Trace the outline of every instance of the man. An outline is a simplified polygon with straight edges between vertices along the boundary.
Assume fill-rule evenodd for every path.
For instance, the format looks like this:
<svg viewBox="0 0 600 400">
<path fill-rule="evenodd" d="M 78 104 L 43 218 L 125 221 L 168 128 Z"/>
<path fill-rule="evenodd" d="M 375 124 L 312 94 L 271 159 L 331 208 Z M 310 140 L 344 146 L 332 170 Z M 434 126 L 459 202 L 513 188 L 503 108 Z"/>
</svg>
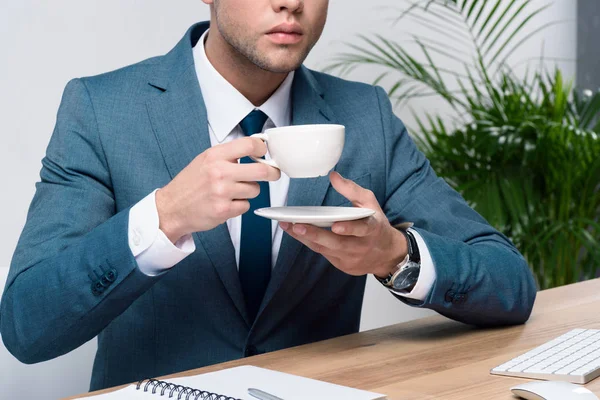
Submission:
<svg viewBox="0 0 600 400">
<path fill-rule="evenodd" d="M 431 308 L 453 319 L 476 325 L 520 324 L 528 319 L 535 296 L 535 284 L 524 260 L 508 240 L 493 229 L 433 172 L 394 114 L 383 90 L 314 72 L 300 66 L 322 32 L 327 12 L 328 0 L 202 0 L 211 6 L 211 22 L 194 25 L 171 53 L 110 73 L 68 83 L 25 227 L 16 250 L 1 305 L 1 332 L 7 348 L 24 363 L 35 363 L 62 355 L 98 335 L 98 348 L 90 389 L 98 389 L 351 333 L 358 331 L 366 274 L 374 274 L 399 300 L 415 306 Z M 260 140 L 245 137 L 273 126 L 332 123 L 346 125 L 346 146 L 335 171 L 328 177 L 291 180 L 270 166 L 246 162 L 246 156 L 262 157 L 268 149 Z M 298 205 L 351 205 L 376 210 L 372 218 L 335 224 L 330 231 L 306 225 L 275 224 L 255 216 L 251 210 L 265 206 Z"/>
</svg>

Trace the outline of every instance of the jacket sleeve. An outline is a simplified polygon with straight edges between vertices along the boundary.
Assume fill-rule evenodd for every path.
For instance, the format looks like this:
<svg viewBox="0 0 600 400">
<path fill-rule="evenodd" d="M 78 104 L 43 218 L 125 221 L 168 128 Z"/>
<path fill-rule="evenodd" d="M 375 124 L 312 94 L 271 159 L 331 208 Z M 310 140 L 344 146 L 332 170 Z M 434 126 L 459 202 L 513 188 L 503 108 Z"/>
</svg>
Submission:
<svg viewBox="0 0 600 400">
<path fill-rule="evenodd" d="M 157 280 L 140 272 L 128 244 L 128 208 L 116 214 L 108 163 L 102 149 L 94 108 L 83 80 L 72 80 L 66 87 L 58 113 L 55 129 L 42 162 L 41 181 L 36 184 L 36 192 L 29 209 L 26 223 L 14 253 L 7 282 L 0 306 L 0 327 L 3 341 L 10 352 L 23 362 L 34 363 L 50 359 L 71 351 L 94 337 L 116 317 L 122 313 Z"/>
<path fill-rule="evenodd" d="M 416 147 L 403 124 L 393 113 L 390 102 L 382 88 L 376 88 L 380 106 L 386 151 L 386 192 L 383 209 L 391 223 L 412 222 L 426 244 L 432 257 L 436 272 L 436 280 L 429 294 L 424 301 L 416 301 L 395 295 L 402 301 L 410 305 L 432 309 L 450 318 L 473 325 L 488 326 L 524 323 L 529 318 L 536 295 L 536 285 L 532 274 L 524 258 L 507 238 L 493 228 L 454 190 L 441 178 L 437 177 L 426 158 Z"/>
</svg>

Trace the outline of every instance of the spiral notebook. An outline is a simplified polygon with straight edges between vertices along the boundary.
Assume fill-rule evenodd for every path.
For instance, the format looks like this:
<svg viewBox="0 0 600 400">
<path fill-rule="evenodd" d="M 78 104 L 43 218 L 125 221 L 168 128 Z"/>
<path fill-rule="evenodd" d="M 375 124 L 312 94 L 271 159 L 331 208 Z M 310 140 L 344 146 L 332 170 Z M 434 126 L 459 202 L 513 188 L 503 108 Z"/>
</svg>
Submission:
<svg viewBox="0 0 600 400">
<path fill-rule="evenodd" d="M 333 399 L 356 400 L 372 400 L 387 399 L 384 395 L 329 383 L 253 366 L 241 366 L 195 376 L 170 379 L 162 381 L 153 379 L 141 381 L 137 384 L 109 393 L 91 397 L 89 399 L 98 400 L 145 399 L 160 398 L 209 400 L 257 400 L 248 394 L 248 388 L 254 388 L 259 389 L 285 400 L 329 400 Z"/>
</svg>

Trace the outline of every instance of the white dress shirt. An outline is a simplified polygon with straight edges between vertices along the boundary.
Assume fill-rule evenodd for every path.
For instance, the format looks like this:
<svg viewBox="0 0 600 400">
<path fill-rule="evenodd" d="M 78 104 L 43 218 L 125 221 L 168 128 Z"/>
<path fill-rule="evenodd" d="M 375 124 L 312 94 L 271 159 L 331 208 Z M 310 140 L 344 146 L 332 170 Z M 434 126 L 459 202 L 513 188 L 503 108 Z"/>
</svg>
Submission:
<svg viewBox="0 0 600 400">
<path fill-rule="evenodd" d="M 255 109 L 263 111 L 268 117 L 263 130 L 274 127 L 291 125 L 291 88 L 295 72 L 290 73 L 271 97 L 261 107 L 256 107 L 218 73 L 206 56 L 204 42 L 208 31 L 206 31 L 193 50 L 195 66 L 207 113 L 211 146 L 232 141 L 245 136 L 239 125 L 242 119 Z M 128 237 L 130 247 L 140 270 L 147 275 L 156 275 L 166 271 L 195 251 L 195 245 L 191 235 L 184 236 L 174 245 L 159 228 L 159 219 L 155 201 L 155 190 L 130 209 Z M 418 300 L 424 300 L 430 291 L 436 276 L 432 259 L 422 238 L 416 231 L 412 231 L 416 238 L 421 255 L 421 271 L 417 284 L 410 293 L 395 293 Z M 269 183 L 271 207 L 286 206 L 290 178 L 282 172 L 279 181 Z M 239 268 L 239 260 L 242 216 L 227 220 L 227 226 L 235 251 L 236 262 Z M 272 221 L 272 268 L 275 265 L 282 239 L 283 231 L 276 221 Z"/>
</svg>

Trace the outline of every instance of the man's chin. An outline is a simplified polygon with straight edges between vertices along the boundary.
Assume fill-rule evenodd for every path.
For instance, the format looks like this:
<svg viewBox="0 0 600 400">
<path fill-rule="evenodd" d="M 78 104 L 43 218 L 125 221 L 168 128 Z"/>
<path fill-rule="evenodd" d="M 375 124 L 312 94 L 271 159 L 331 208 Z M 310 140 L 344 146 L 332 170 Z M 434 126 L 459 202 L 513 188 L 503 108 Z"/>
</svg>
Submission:
<svg viewBox="0 0 600 400">
<path fill-rule="evenodd" d="M 282 61 L 284 60 L 271 60 L 266 62 L 258 66 L 262 69 L 273 73 L 281 73 L 279 74 L 288 73 L 294 71 L 300 67 L 302 63 L 301 61 L 291 62 L 288 60 Z"/>
<path fill-rule="evenodd" d="M 287 74 L 299 68 L 299 64 L 298 66 L 290 67 L 271 67 L 265 70 L 272 73 L 283 74 Z"/>
</svg>

